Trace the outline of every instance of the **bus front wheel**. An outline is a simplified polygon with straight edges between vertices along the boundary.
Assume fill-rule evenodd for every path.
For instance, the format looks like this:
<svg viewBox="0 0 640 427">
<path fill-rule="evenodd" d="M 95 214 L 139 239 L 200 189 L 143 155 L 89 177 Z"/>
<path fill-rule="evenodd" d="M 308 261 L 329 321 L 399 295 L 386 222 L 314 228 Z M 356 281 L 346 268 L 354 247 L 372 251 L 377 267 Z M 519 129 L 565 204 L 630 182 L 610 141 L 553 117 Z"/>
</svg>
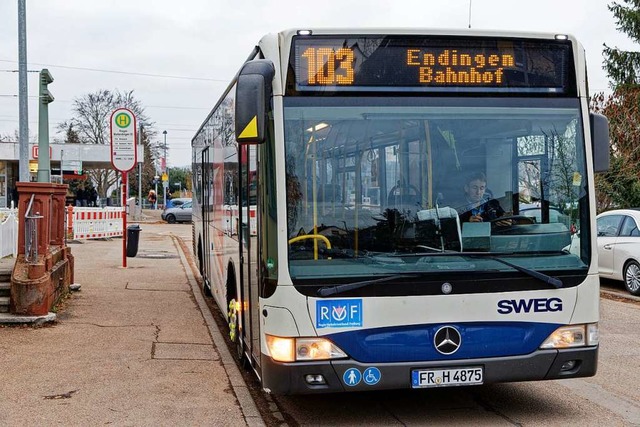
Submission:
<svg viewBox="0 0 640 427">
<path fill-rule="evenodd" d="M 239 328 L 239 313 L 240 303 L 234 298 L 230 300 L 228 308 L 228 316 L 229 336 L 230 340 L 235 347 L 236 353 L 240 366 L 244 368 L 246 366 L 245 361 L 244 350 L 242 344 L 242 340 Z"/>
</svg>

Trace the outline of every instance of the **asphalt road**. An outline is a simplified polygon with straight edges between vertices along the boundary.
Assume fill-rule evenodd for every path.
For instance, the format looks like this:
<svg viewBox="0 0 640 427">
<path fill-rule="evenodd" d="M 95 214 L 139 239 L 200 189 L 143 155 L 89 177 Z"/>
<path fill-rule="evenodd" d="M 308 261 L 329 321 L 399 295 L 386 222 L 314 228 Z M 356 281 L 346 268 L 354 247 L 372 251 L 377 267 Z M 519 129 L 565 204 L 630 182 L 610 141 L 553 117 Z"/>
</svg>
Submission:
<svg viewBox="0 0 640 427">
<path fill-rule="evenodd" d="M 250 374 L 245 375 L 248 385 L 253 388 L 254 399 L 263 412 L 267 425 L 451 425 L 498 426 L 502 425 L 533 426 L 542 425 L 583 426 L 640 426 L 640 317 L 640 299 L 630 299 L 620 282 L 604 281 L 601 304 L 599 368 L 597 375 L 591 378 L 424 390 L 391 391 L 304 396 L 266 396 Z M 181 236 L 187 241 L 191 240 L 185 229 Z"/>
</svg>

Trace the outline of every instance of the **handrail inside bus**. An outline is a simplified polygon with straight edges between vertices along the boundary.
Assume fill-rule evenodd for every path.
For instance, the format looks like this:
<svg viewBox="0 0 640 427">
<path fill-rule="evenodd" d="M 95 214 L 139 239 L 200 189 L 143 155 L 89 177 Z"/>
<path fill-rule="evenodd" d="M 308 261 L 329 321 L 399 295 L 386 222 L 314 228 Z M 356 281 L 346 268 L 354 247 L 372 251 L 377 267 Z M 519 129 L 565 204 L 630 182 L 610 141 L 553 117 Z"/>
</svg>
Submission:
<svg viewBox="0 0 640 427">
<path fill-rule="evenodd" d="M 305 235 L 302 235 L 294 237 L 288 240 L 289 245 L 298 241 L 309 239 L 319 239 L 323 241 L 327 247 L 327 249 L 331 249 L 331 244 L 328 238 L 325 236 L 318 234 L 309 234 Z M 317 259 L 317 251 L 314 251 L 314 259 L 318 260 Z"/>
</svg>

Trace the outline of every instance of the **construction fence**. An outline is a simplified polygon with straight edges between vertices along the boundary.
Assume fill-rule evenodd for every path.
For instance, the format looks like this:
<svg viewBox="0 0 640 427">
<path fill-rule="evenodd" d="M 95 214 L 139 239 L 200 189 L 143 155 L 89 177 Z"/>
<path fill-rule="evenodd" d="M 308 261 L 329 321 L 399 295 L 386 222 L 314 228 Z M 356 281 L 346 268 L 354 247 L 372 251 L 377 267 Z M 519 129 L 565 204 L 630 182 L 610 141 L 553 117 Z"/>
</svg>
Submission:
<svg viewBox="0 0 640 427">
<path fill-rule="evenodd" d="M 67 217 L 67 238 L 75 240 L 92 239 L 111 237 L 122 237 L 124 228 L 123 225 L 123 213 L 126 208 L 120 207 L 76 207 L 70 206 L 66 208 Z"/>
</svg>

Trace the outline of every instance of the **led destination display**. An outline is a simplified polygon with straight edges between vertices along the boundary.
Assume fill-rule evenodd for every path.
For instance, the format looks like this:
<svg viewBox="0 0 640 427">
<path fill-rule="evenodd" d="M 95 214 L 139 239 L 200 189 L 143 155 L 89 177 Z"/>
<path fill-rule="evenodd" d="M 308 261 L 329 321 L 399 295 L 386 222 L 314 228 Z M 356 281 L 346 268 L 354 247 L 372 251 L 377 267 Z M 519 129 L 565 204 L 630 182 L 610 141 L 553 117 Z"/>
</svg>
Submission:
<svg viewBox="0 0 640 427">
<path fill-rule="evenodd" d="M 528 92 L 558 94 L 575 94 L 575 82 L 570 80 L 573 68 L 572 44 L 568 41 L 489 38 L 440 38 L 421 36 L 366 36 L 356 37 L 312 36 L 294 38 L 292 47 L 290 83 L 295 83 L 295 92 L 322 91 L 375 91 L 496 92 Z"/>
</svg>

